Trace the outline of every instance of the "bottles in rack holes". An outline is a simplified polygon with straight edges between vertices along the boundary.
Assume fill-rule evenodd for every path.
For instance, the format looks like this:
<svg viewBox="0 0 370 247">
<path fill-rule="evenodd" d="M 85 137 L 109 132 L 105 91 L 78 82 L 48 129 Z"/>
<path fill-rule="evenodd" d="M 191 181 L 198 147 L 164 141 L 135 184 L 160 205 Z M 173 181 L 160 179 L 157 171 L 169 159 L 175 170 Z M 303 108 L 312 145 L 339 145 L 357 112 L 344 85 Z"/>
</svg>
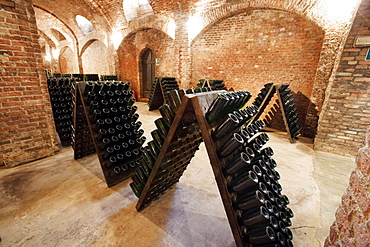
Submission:
<svg viewBox="0 0 370 247">
<path fill-rule="evenodd" d="M 100 143 L 99 148 L 99 154 L 103 163 L 104 168 L 107 169 L 108 176 L 112 177 L 117 176 L 127 171 L 134 169 L 140 162 L 142 153 L 140 149 L 146 140 L 146 137 L 142 136 L 144 131 L 140 129 L 141 123 L 138 119 L 139 115 L 136 113 L 137 107 L 133 105 L 136 100 L 132 98 L 133 92 L 128 89 L 132 85 L 128 82 L 121 82 L 111 81 L 101 82 L 87 82 L 83 94 L 86 98 L 87 104 L 89 104 L 89 112 L 93 125 L 93 129 L 96 134 L 96 141 Z"/>
<path fill-rule="evenodd" d="M 255 99 L 253 103 L 257 108 L 259 108 L 265 99 L 266 99 L 267 103 L 269 101 L 275 92 L 275 89 L 273 83 L 268 83 L 264 85 L 264 86 L 260 91 L 260 92 Z M 272 91 L 272 92 L 268 99 L 265 98 L 270 90 L 271 89 Z M 273 87 L 272 89 L 271 88 L 272 87 Z"/>
<path fill-rule="evenodd" d="M 242 108 L 248 101 L 251 97 L 251 94 L 247 91 L 239 91 L 237 92 L 232 92 L 222 93 L 218 94 L 217 98 L 213 101 L 206 114 L 206 118 L 209 124 L 220 119 L 224 118 L 228 114 L 233 111 L 235 111 Z"/>
<path fill-rule="evenodd" d="M 289 84 L 281 84 L 278 90 L 282 101 L 285 115 L 290 133 L 292 139 L 295 139 L 300 133 L 302 129 L 300 125 L 298 115 L 296 111 L 296 106 L 294 102 L 294 98 L 292 94 L 290 89 L 288 88 Z"/>
<path fill-rule="evenodd" d="M 164 156 L 160 166 L 148 192 L 151 198 L 154 198 L 165 191 L 177 182 L 196 151 L 201 141 L 201 137 L 199 133 L 199 126 L 191 120 L 181 120 L 178 126 L 174 136 L 171 141 L 168 151 Z M 167 136 L 175 117 L 177 110 L 180 106 L 183 97 L 185 93 L 183 90 L 172 90 L 168 92 L 169 104 L 166 104 L 159 107 L 161 117 L 155 120 L 156 129 L 151 132 L 152 140 L 148 142 L 144 152 L 141 166 L 136 168 L 135 173 L 132 177 L 132 182 L 130 185 L 135 195 L 139 197 L 141 194 L 156 162 Z"/>
<path fill-rule="evenodd" d="M 243 109 L 245 110 L 240 110 L 232 112 L 233 113 L 228 113 L 226 118 L 218 125 L 212 133 L 212 137 L 215 141 L 220 139 L 225 136 L 229 135 L 234 132 L 238 130 L 238 128 L 239 128 L 245 124 L 257 113 L 257 109 L 253 106 Z"/>
<path fill-rule="evenodd" d="M 48 89 L 51 101 L 51 105 L 52 107 L 56 129 L 60 139 L 63 146 L 67 146 L 71 145 L 72 139 L 73 110 L 73 92 L 75 80 L 74 78 L 62 78 L 49 77 L 47 80 Z"/>
<path fill-rule="evenodd" d="M 263 122 L 259 120 L 249 125 L 244 124 L 245 119 L 253 117 L 256 112 L 251 112 L 257 108 L 255 107 L 240 111 L 229 112 L 227 118 L 217 125 L 212 133 L 212 138 L 216 141 L 217 153 L 223 164 L 222 170 L 226 179 L 229 192 L 233 202 L 233 207 L 238 218 L 238 222 L 243 233 L 243 239 L 246 243 L 256 245 L 267 246 L 271 244 L 278 244 L 282 246 L 291 243 L 292 235 L 290 230 L 286 227 L 291 225 L 290 217 L 294 216 L 288 205 L 289 201 L 286 196 L 282 194 L 282 188 L 279 182 L 280 175 L 276 170 L 276 162 L 272 158 L 274 151 L 269 147 L 263 147 L 269 140 L 267 133 L 259 133 L 264 126 Z M 216 100 L 225 104 L 229 102 L 221 97 Z M 266 86 L 266 90 L 271 89 Z"/>
</svg>

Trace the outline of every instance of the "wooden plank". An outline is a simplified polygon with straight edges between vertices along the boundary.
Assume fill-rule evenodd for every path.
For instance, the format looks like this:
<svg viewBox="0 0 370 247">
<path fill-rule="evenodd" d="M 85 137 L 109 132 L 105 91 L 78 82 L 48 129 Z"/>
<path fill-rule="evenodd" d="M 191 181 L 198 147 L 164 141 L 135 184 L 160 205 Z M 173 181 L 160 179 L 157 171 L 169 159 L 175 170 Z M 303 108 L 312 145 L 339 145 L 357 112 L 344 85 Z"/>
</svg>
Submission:
<svg viewBox="0 0 370 247">
<path fill-rule="evenodd" d="M 242 235 L 232 203 L 230 195 L 228 191 L 226 180 L 222 172 L 222 162 L 218 159 L 217 150 L 214 142 L 212 139 L 211 134 L 212 128 L 208 124 L 205 117 L 206 110 L 210 107 L 207 98 L 197 97 L 192 99 L 193 106 L 198 120 L 199 125 L 201 129 L 201 133 L 204 141 L 217 184 L 221 197 L 230 226 L 237 246 L 242 247 L 246 246 L 242 239 Z"/>
<path fill-rule="evenodd" d="M 182 118 L 188 103 L 189 103 L 189 99 L 188 97 L 184 97 L 181 104 L 177 110 L 175 117 L 172 123 L 168 133 L 160 151 L 147 181 L 140 196 L 139 200 L 135 208 L 139 211 L 143 209 L 145 206 L 147 196 L 148 198 L 148 193 L 154 180 L 159 168 L 162 163 L 166 153 L 174 136 L 178 126 Z"/>
<path fill-rule="evenodd" d="M 281 85 L 280 84 L 276 84 L 275 86 L 277 95 L 278 95 L 278 101 L 280 106 L 280 110 L 281 110 L 284 123 L 284 124 L 286 128 L 288 137 L 291 143 L 294 143 L 295 141 L 294 137 L 293 139 L 291 133 L 291 132 L 288 121 L 286 117 L 286 113 L 284 108 L 284 104 L 281 97 L 280 92 L 279 90 Z"/>
<path fill-rule="evenodd" d="M 258 113 L 249 121 L 249 124 L 251 124 L 256 121 L 257 121 L 264 111 L 269 103 L 275 92 L 274 91 L 275 88 L 274 85 L 272 85 L 267 93 L 260 106 L 258 109 Z"/>
<path fill-rule="evenodd" d="M 85 113 L 80 111 L 85 111 L 82 104 L 82 100 L 80 92 L 80 87 L 76 83 L 75 87 L 73 99 L 74 105 L 73 114 L 74 138 L 74 159 L 76 160 L 85 156 L 96 152 L 91 135 L 90 130 L 83 127 L 87 125 L 87 121 Z M 82 146 L 89 149 L 86 150 L 82 150 Z"/>
</svg>

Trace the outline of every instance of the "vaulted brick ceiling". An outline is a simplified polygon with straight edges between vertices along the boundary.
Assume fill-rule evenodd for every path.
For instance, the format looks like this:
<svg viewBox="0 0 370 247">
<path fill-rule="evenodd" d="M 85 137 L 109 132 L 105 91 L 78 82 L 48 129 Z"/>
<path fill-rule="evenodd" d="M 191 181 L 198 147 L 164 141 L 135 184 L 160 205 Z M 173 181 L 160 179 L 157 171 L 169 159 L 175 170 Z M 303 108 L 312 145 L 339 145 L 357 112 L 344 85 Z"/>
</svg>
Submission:
<svg viewBox="0 0 370 247">
<path fill-rule="evenodd" d="M 34 6 L 44 10 L 52 14 L 73 29 L 78 28 L 75 22 L 75 15 L 82 15 L 92 22 L 96 26 L 103 26 L 108 25 L 109 27 L 118 29 L 127 27 L 127 21 L 125 17 L 123 6 L 123 0 L 61 0 L 57 1 L 51 0 L 33 0 Z M 150 5 L 152 8 L 155 15 L 169 16 L 175 14 L 182 14 L 192 12 L 192 10 L 201 6 L 206 9 L 208 7 L 213 7 L 229 1 L 203 0 L 182 0 L 178 1 L 170 0 L 149 0 Z"/>
</svg>

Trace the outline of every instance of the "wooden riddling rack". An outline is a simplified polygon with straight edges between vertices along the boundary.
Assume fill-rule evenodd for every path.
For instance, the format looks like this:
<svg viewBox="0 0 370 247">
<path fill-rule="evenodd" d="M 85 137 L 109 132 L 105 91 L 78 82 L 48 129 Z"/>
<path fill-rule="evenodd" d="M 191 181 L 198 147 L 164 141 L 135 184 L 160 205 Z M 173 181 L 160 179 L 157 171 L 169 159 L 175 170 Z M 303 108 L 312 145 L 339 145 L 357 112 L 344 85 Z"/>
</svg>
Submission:
<svg viewBox="0 0 370 247">
<path fill-rule="evenodd" d="M 72 88 L 75 81 L 73 78 L 64 78 L 61 77 L 57 78 L 48 78 L 47 82 L 53 114 L 55 126 L 61 142 L 62 146 L 70 146 L 71 144 L 72 125 L 73 117 L 72 113 L 73 109 L 72 92 Z"/>
<path fill-rule="evenodd" d="M 205 115 L 218 93 L 226 91 L 212 91 L 193 94 L 188 94 L 183 97 L 167 136 L 159 153 L 139 198 L 136 208 L 139 211 L 145 208 L 153 201 L 157 199 L 168 189 L 174 184 L 178 182 L 183 172 L 190 162 L 202 140 L 204 141 L 209 158 L 229 223 L 237 246 L 241 247 L 252 246 L 243 239 L 243 232 L 238 220 L 237 212 L 233 206 L 232 195 L 229 191 L 227 179 L 222 170 L 225 161 L 218 157 L 218 150 L 220 144 L 212 139 L 212 132 L 215 128 L 216 123 L 208 124 Z M 193 133 L 184 138 L 188 138 L 193 135 L 194 144 L 187 142 L 182 143 L 184 148 L 191 151 L 181 157 L 173 153 L 173 148 L 177 142 L 182 140 L 177 138 L 179 132 L 183 131 L 183 122 L 190 123 L 196 126 Z M 171 158 L 175 156 L 184 162 L 171 163 Z M 175 150 L 181 150 L 181 146 Z M 180 169 L 176 168 L 180 165 Z M 174 173 L 171 171 L 178 171 Z"/>
<path fill-rule="evenodd" d="M 96 153 L 96 151 L 94 143 L 90 129 L 88 125 L 88 120 L 85 113 L 85 109 L 82 102 L 82 97 L 80 97 L 79 89 L 78 88 L 76 83 L 73 93 L 74 111 L 73 109 L 74 120 L 73 125 L 72 142 L 72 146 L 74 150 L 74 159 L 78 159 L 91 154 Z"/>
<path fill-rule="evenodd" d="M 157 109 L 168 101 L 167 96 L 167 92 L 168 92 L 172 90 L 178 90 L 179 88 L 178 83 L 174 77 L 156 77 L 152 85 L 151 91 L 148 103 L 149 108 L 149 112 L 150 111 Z"/>
<path fill-rule="evenodd" d="M 103 155 L 107 155 L 106 150 L 101 148 L 103 143 L 97 139 L 98 135 L 94 130 L 96 125 L 92 120 L 92 115 L 90 107 L 87 104 L 87 97 L 83 93 L 85 90 L 86 82 L 80 82 L 76 84 L 75 99 L 75 120 L 76 118 L 74 129 L 75 143 L 74 145 L 75 159 L 77 159 L 94 152 L 98 155 L 99 162 L 108 187 L 110 187 L 130 177 L 134 173 L 134 168 L 138 163 L 136 159 L 140 156 L 140 153 L 134 155 L 130 158 L 125 159 L 110 167 L 107 167 L 108 158 L 103 158 Z M 121 145 L 120 139 L 115 144 Z M 84 150 L 84 145 L 88 146 L 87 150 Z M 89 145 L 92 141 L 93 145 Z"/>
<path fill-rule="evenodd" d="M 252 120 L 252 122 L 257 121 L 262 114 L 266 109 L 274 95 L 276 93 L 278 97 L 277 102 L 282 113 L 282 116 L 287 133 L 289 139 L 291 143 L 295 142 L 302 128 L 300 125 L 298 116 L 295 105 L 293 101 L 293 97 L 287 84 L 277 84 L 269 83 L 264 85 L 259 94 L 255 99 L 254 103 L 252 104 L 258 107 L 259 111 Z"/>
<path fill-rule="evenodd" d="M 136 205 L 137 210 L 141 210 L 159 197 L 163 193 L 173 185 L 178 182 L 180 178 L 198 149 L 202 140 L 198 123 L 191 104 L 186 103 L 190 101 L 188 97 L 184 97 L 168 132 L 150 173 L 145 186 L 142 191 L 137 206 Z M 136 168 L 141 170 L 141 167 Z"/>
<path fill-rule="evenodd" d="M 200 88 L 204 88 L 207 87 L 211 88 L 212 91 L 221 90 L 226 90 L 226 88 L 223 80 L 217 79 L 200 79 L 198 84 L 196 85 Z"/>
</svg>

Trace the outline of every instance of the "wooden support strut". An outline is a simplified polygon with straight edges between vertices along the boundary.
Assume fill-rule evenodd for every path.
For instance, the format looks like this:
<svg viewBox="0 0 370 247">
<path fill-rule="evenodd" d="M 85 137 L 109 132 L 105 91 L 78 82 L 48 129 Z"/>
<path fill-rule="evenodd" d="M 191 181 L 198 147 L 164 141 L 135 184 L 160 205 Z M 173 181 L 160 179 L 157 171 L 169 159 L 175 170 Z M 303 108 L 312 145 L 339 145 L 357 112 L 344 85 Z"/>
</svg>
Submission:
<svg viewBox="0 0 370 247">
<path fill-rule="evenodd" d="M 254 116 L 250 122 L 250 124 L 251 124 L 259 119 L 262 114 L 265 110 L 271 99 L 275 93 L 275 91 L 278 97 L 278 103 L 280 107 L 281 110 L 284 123 L 287 133 L 289 139 L 291 143 L 295 143 L 296 139 L 292 137 L 290 128 L 286 117 L 286 113 L 284 107 L 284 103 L 279 90 L 281 85 L 282 84 L 275 84 L 270 87 L 270 88 L 264 98 L 259 108 L 258 109 L 258 113 Z"/>
</svg>

